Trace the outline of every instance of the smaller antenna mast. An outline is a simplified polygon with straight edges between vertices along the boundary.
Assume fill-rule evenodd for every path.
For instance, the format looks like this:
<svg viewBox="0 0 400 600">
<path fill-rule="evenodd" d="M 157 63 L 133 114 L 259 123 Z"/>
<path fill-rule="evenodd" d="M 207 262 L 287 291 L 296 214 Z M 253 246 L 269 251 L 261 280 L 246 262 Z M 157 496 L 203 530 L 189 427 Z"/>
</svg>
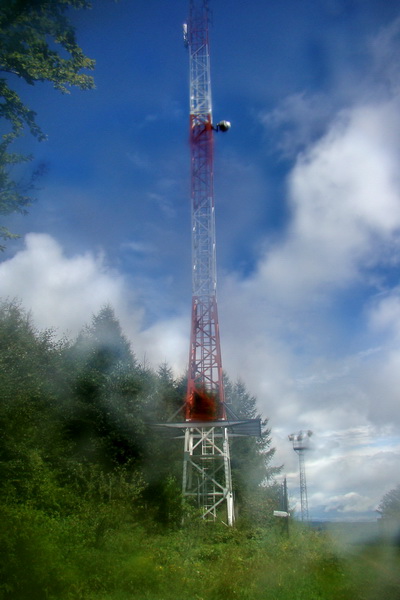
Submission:
<svg viewBox="0 0 400 600">
<path fill-rule="evenodd" d="M 305 451 L 309 449 L 309 440 L 312 435 L 312 431 L 308 430 L 304 431 L 302 430 L 297 433 L 294 433 L 288 436 L 289 440 L 293 442 L 293 449 L 298 454 L 299 458 L 300 484 L 301 513 L 302 521 L 308 522 L 309 518 L 308 507 L 307 489 L 305 467 Z"/>
</svg>

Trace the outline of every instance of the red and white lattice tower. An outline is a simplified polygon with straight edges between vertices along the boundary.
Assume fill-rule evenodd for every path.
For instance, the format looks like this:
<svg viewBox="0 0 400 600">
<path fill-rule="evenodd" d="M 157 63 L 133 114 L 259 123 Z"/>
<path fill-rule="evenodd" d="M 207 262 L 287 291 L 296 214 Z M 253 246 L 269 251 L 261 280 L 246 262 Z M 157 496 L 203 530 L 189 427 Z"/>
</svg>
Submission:
<svg viewBox="0 0 400 600">
<path fill-rule="evenodd" d="M 202 512 L 203 518 L 209 520 L 221 518 L 232 526 L 234 517 L 228 432 L 223 380 L 216 294 L 216 252 L 213 171 L 213 138 L 215 130 L 226 131 L 230 126 L 229 122 L 223 121 L 213 126 L 212 114 L 208 28 L 209 17 L 207 0 L 191 0 L 189 21 L 184 27 L 185 43 L 189 49 L 190 65 L 190 132 L 191 166 L 192 248 L 192 307 L 188 383 L 184 410 L 186 423 L 183 477 L 183 493 L 185 497 L 194 499 Z"/>
</svg>

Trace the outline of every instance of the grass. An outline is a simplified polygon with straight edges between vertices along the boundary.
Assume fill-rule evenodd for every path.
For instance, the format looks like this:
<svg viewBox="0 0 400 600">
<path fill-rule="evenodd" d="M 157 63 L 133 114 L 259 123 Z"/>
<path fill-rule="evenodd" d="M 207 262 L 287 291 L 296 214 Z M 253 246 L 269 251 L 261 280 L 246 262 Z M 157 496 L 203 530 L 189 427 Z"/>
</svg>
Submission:
<svg viewBox="0 0 400 600">
<path fill-rule="evenodd" d="M 290 537 L 275 529 L 233 529 L 213 524 L 195 523 L 186 529 L 171 531 L 157 531 L 127 520 L 106 529 L 101 538 L 85 535 L 85 527 L 89 527 L 87 514 L 84 522 L 50 520 L 39 514 L 18 514 L 18 520 L 13 523 L 14 533 L 19 540 L 3 569 L 8 583 L 0 586 L 0 598 L 18 600 L 39 598 L 45 600 L 228 600 L 400 600 L 400 550 L 392 545 L 383 543 L 338 546 L 328 532 L 314 531 L 293 523 Z"/>
</svg>

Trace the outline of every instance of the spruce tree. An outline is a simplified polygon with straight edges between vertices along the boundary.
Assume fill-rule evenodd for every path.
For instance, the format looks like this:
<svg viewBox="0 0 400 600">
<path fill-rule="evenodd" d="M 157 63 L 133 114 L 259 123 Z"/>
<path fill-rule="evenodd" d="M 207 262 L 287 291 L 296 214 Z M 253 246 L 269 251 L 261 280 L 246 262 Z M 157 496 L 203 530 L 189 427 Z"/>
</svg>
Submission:
<svg viewBox="0 0 400 600">
<path fill-rule="evenodd" d="M 83 330 L 71 350 L 71 359 L 74 364 L 73 370 L 76 375 L 74 386 L 74 406 L 73 413 L 68 429 L 70 437 L 75 443 L 77 453 L 81 453 L 90 461 L 101 462 L 110 468 L 117 464 L 125 464 L 129 461 L 139 459 L 143 453 L 144 426 L 140 394 L 142 386 L 140 371 L 129 344 L 111 307 L 106 305 L 98 314 L 93 316 L 92 323 Z"/>
<path fill-rule="evenodd" d="M 281 468 L 270 465 L 275 454 L 275 448 L 271 447 L 271 431 L 268 426 L 268 418 L 263 419 L 258 411 L 256 397 L 249 393 L 243 381 L 239 379 L 234 384 L 225 375 L 225 386 L 228 411 L 235 417 L 239 419 L 254 419 L 259 418 L 261 422 L 261 437 L 231 437 L 231 455 L 232 475 L 236 506 L 239 516 L 244 516 L 253 522 L 258 521 L 262 524 L 271 521 L 272 513 L 277 504 L 278 489 L 274 481 L 274 476 L 280 472 Z"/>
</svg>

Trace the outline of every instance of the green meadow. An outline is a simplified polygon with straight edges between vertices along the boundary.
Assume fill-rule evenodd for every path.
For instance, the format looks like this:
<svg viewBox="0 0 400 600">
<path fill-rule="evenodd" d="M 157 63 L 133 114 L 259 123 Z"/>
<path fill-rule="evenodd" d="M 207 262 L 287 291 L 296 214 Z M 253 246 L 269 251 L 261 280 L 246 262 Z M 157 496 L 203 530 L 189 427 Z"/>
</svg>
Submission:
<svg viewBox="0 0 400 600">
<path fill-rule="evenodd" d="M 3 512 L 1 519 L 2 535 L 2 579 L 0 597 L 5 599 L 104 600 L 223 600 L 231 598 L 246 600 L 394 600 L 400 597 L 400 549 L 388 542 L 373 540 L 369 543 L 340 542 L 340 537 L 291 523 L 289 536 L 274 525 L 268 528 L 233 528 L 194 520 L 181 528 L 160 532 L 154 523 L 139 524 L 118 505 L 97 506 L 85 507 L 80 513 L 63 519 L 45 515 L 42 511 L 26 508 Z"/>
</svg>

